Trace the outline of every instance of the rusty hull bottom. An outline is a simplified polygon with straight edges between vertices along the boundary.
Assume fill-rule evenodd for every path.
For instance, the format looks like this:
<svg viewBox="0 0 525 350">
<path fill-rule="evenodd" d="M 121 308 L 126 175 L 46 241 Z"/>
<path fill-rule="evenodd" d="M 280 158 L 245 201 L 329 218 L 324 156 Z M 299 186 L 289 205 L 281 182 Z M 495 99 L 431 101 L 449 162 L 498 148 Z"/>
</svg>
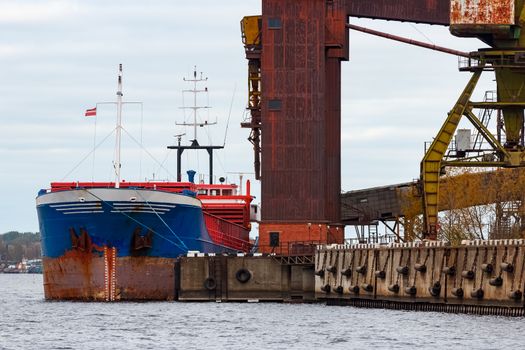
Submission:
<svg viewBox="0 0 525 350">
<path fill-rule="evenodd" d="M 44 258 L 43 262 L 44 274 L 44 291 L 46 300 L 108 301 L 157 300 L 173 300 L 175 295 L 175 275 L 174 270 L 176 259 L 170 258 L 146 257 L 116 257 L 109 254 L 100 255 L 72 251 L 59 258 Z"/>
</svg>

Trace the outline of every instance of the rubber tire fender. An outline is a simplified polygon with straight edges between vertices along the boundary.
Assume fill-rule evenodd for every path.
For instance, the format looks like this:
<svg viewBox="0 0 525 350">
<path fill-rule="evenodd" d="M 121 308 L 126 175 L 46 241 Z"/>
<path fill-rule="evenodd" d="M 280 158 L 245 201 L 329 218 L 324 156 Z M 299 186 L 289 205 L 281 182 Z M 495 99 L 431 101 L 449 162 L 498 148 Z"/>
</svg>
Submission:
<svg viewBox="0 0 525 350">
<path fill-rule="evenodd" d="M 242 268 L 237 271 L 235 276 L 237 280 L 241 283 L 246 283 L 251 279 L 252 275 L 250 271 L 245 268 Z"/>
<path fill-rule="evenodd" d="M 205 279 L 203 284 L 205 289 L 209 290 L 210 291 L 215 290 L 217 286 L 216 280 L 212 277 L 209 277 Z"/>
</svg>

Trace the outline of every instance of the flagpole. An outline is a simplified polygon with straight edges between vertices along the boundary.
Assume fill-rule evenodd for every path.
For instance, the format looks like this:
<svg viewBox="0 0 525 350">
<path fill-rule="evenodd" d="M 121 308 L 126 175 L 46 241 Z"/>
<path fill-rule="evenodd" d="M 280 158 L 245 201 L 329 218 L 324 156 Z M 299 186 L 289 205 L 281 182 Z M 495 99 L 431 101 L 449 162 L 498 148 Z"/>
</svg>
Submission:
<svg viewBox="0 0 525 350">
<path fill-rule="evenodd" d="M 140 132 L 140 144 L 141 148 L 139 162 L 139 179 L 142 179 L 142 166 L 143 146 L 143 106 L 141 102 L 141 119 L 140 123 L 141 127 Z"/>
<path fill-rule="evenodd" d="M 94 132 L 93 145 L 93 152 L 92 171 L 92 184 L 94 181 L 95 161 L 96 140 L 97 130 L 97 122 L 98 116 L 99 115 L 95 114 Z M 97 103 L 95 108 L 98 110 L 98 103 Z"/>
<path fill-rule="evenodd" d="M 118 84 L 117 99 L 117 115 L 116 138 L 116 145 L 115 160 L 114 164 L 116 177 L 115 184 L 115 189 L 120 187 L 121 176 L 120 172 L 121 168 L 121 161 L 120 157 L 121 147 L 122 111 L 122 64 L 119 64 Z"/>
</svg>

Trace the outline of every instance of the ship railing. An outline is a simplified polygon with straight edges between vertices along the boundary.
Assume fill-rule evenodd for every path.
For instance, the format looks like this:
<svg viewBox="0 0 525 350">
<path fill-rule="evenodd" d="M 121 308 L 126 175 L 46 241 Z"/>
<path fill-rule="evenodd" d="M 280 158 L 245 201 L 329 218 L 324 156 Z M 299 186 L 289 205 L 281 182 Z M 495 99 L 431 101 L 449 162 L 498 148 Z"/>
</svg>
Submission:
<svg viewBox="0 0 525 350">
<path fill-rule="evenodd" d="M 215 242 L 233 249 L 244 252 L 249 252 L 253 246 L 249 241 L 249 233 L 247 229 L 242 226 L 213 215 L 209 213 L 205 213 L 204 217 L 206 226 L 209 234 L 214 241 Z"/>
<path fill-rule="evenodd" d="M 259 252 L 267 253 L 279 256 L 312 256 L 315 254 L 316 248 L 319 245 L 328 243 L 326 241 L 312 240 L 307 240 L 303 241 L 298 241 L 282 242 L 279 246 L 263 245 L 259 245 Z"/>
</svg>

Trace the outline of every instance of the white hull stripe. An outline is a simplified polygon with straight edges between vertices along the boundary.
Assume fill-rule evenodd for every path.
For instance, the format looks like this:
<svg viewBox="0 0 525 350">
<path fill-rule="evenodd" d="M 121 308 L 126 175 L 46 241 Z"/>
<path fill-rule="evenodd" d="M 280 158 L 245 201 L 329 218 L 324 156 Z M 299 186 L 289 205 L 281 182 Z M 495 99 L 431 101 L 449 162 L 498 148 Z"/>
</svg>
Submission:
<svg viewBox="0 0 525 350">
<path fill-rule="evenodd" d="M 150 203 L 140 202 L 128 202 L 126 203 L 113 203 L 113 206 L 117 208 L 130 206 L 137 207 L 143 206 L 148 207 L 160 207 L 171 208 L 175 208 L 175 205 L 167 204 Z"/>
<path fill-rule="evenodd" d="M 120 211 L 127 210 L 138 210 L 136 211 L 144 210 L 165 211 L 169 211 L 172 209 L 168 208 L 156 208 L 156 207 L 152 205 L 151 207 L 145 207 L 123 206 L 115 206 L 113 209 Z"/>
<path fill-rule="evenodd" d="M 102 208 L 98 206 L 94 206 L 92 207 L 82 207 L 60 208 L 54 208 L 58 211 L 70 211 L 87 210 L 93 210 L 102 209 Z"/>
<path fill-rule="evenodd" d="M 84 207 L 101 206 L 101 202 L 83 202 L 81 203 L 75 203 L 61 204 L 57 204 L 51 205 L 49 206 L 53 208 L 70 207 Z M 61 209 L 56 209 L 59 210 Z"/>
<path fill-rule="evenodd" d="M 148 210 L 111 210 L 111 213 L 147 213 L 163 215 L 167 212 L 154 211 Z M 63 212 L 61 213 L 65 215 L 80 214 L 101 214 L 105 212 L 102 210 L 85 210 L 83 211 L 73 211 Z"/>
<path fill-rule="evenodd" d="M 63 212 L 64 215 L 79 214 L 89 214 L 104 213 L 103 209 L 98 211 L 96 210 L 93 211 L 79 211 Z"/>
<path fill-rule="evenodd" d="M 110 212 L 115 213 L 147 213 L 163 215 L 166 213 L 164 212 L 155 211 L 147 210 L 113 210 Z"/>
</svg>

